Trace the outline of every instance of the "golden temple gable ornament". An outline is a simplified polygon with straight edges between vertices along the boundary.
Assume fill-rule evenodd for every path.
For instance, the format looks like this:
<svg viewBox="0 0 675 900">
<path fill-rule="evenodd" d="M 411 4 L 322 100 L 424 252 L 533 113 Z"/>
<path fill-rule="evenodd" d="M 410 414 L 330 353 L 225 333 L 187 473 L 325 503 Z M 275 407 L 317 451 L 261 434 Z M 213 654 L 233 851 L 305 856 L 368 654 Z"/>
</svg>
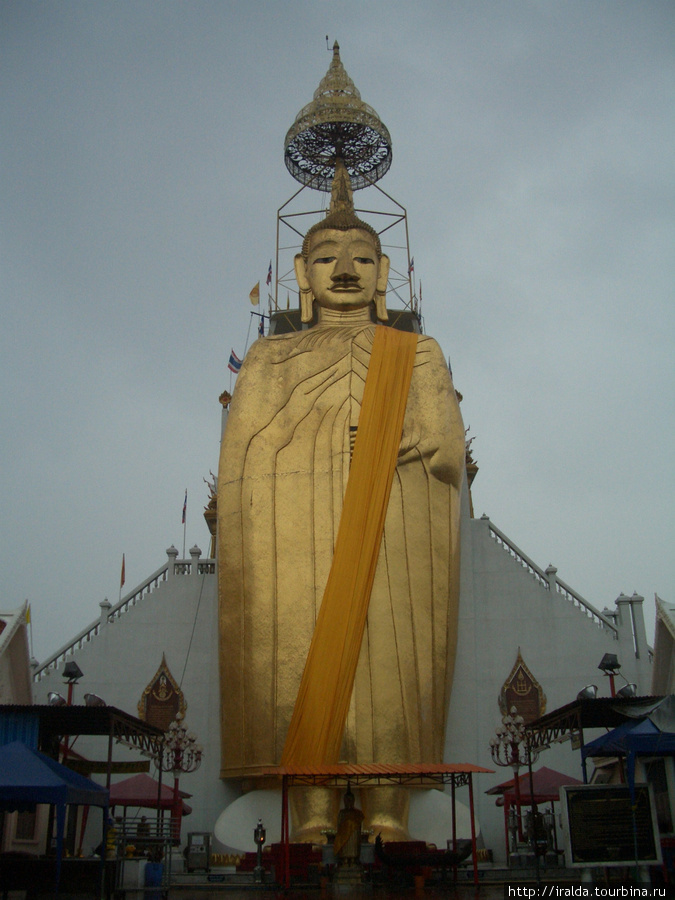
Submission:
<svg viewBox="0 0 675 900">
<path fill-rule="evenodd" d="M 138 714 L 140 719 L 156 727 L 166 731 L 171 723 L 180 714 L 184 716 L 187 708 L 183 693 L 174 678 L 163 654 L 160 666 L 144 691 L 138 704 Z"/>
<path fill-rule="evenodd" d="M 520 648 L 518 648 L 518 654 L 512 670 L 502 687 L 499 697 L 499 708 L 503 715 L 509 714 L 514 706 L 526 725 L 543 715 L 546 709 L 546 697 L 541 686 L 534 677 L 525 663 L 521 654 Z"/>
<path fill-rule="evenodd" d="M 217 477 L 210 471 L 210 480 L 203 479 L 209 490 L 209 500 L 203 514 L 211 536 L 209 555 L 209 559 L 215 559 L 216 554 L 217 536 Z"/>
</svg>

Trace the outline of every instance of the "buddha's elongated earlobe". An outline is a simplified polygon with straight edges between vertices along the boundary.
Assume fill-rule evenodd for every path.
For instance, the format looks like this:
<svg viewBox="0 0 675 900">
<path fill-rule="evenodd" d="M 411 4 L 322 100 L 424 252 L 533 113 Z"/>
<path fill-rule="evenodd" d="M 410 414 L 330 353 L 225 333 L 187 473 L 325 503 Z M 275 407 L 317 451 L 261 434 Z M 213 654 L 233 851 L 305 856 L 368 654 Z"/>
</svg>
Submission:
<svg viewBox="0 0 675 900">
<path fill-rule="evenodd" d="M 304 290 L 300 289 L 300 301 L 301 321 L 304 323 L 308 323 L 312 321 L 313 317 L 313 304 L 314 298 L 311 290 Z"/>
<path fill-rule="evenodd" d="M 312 322 L 313 317 L 313 304 L 314 298 L 307 274 L 307 264 L 302 254 L 297 254 L 294 258 L 294 267 L 296 278 L 300 292 L 300 300 L 301 322 L 306 323 Z"/>
<path fill-rule="evenodd" d="M 377 319 L 383 322 L 388 321 L 388 314 L 386 306 L 386 294 L 376 291 L 375 300 L 375 306 Z"/>
<path fill-rule="evenodd" d="M 389 257 L 383 254 L 379 260 L 378 276 L 377 281 L 375 299 L 376 315 L 379 321 L 388 321 L 388 315 L 386 307 L 386 294 L 390 264 Z"/>
</svg>

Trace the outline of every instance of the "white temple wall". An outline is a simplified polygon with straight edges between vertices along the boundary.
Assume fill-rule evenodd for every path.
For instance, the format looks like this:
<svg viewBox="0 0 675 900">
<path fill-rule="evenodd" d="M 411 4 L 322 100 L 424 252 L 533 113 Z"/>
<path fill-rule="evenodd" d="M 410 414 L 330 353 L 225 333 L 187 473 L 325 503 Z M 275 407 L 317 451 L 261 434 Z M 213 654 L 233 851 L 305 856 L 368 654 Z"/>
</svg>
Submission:
<svg viewBox="0 0 675 900">
<path fill-rule="evenodd" d="M 546 712 L 573 701 L 586 684 L 598 685 L 598 696 L 610 696 L 609 681 L 597 667 L 605 652 L 617 654 L 625 679 L 637 683 L 639 695 L 650 693 L 651 668 L 642 613 L 642 598 L 619 598 L 615 617 L 619 639 L 562 595 L 542 585 L 542 574 L 551 582 L 554 572 L 533 574 L 492 536 L 489 519 L 473 519 L 463 516 L 462 553 L 458 648 L 446 739 L 446 762 L 469 762 L 496 769 L 495 775 L 478 775 L 474 780 L 475 801 L 485 846 L 493 850 L 495 861 L 505 861 L 503 811 L 495 808 L 495 797 L 484 795 L 486 790 L 513 777 L 511 769 L 494 766 L 488 745 L 502 716 L 497 702 L 502 687 L 511 674 L 519 649 L 526 665 L 546 694 Z M 542 752 L 534 768 L 542 765 L 582 779 L 580 753 L 571 751 L 569 742 Z M 634 656 L 633 619 L 641 657 Z M 626 682 L 617 677 L 617 690 Z M 587 734 L 585 740 L 591 740 L 595 733 Z"/>
<path fill-rule="evenodd" d="M 546 693 L 548 712 L 573 700 L 586 683 L 598 684 L 599 696 L 609 696 L 608 681 L 596 667 L 605 652 L 617 653 L 624 677 L 637 683 L 639 694 L 650 692 L 651 665 L 644 629 L 641 597 L 619 597 L 615 609 L 604 616 L 617 626 L 618 638 L 562 595 L 550 589 L 556 573 L 529 568 L 495 540 L 493 527 L 488 519 L 470 519 L 465 508 L 463 521 L 458 653 L 448 722 L 445 761 L 470 762 L 494 769 L 488 744 L 500 719 L 498 696 L 514 665 L 519 647 L 525 664 Z M 103 607 L 101 632 L 71 654 L 85 675 L 74 689 L 74 703 L 82 703 L 85 691 L 97 694 L 110 704 L 137 716 L 137 702 L 159 667 L 164 652 L 171 673 L 181 686 L 187 703 L 186 724 L 206 750 L 200 770 L 181 779 L 181 788 L 191 793 L 192 815 L 183 822 L 183 840 L 190 831 L 212 831 L 221 811 L 240 794 L 237 788 L 220 780 L 217 599 L 215 574 L 173 574 L 110 622 Z M 484 791 L 511 777 L 511 769 L 498 769 L 495 774 L 474 778 L 474 797 L 485 846 L 491 849 L 497 862 L 505 859 L 503 812 Z M 580 755 L 567 743 L 542 752 L 538 764 L 581 778 Z M 44 675 L 35 688 L 36 703 L 45 703 L 50 689 L 65 694 L 60 667 Z M 92 759 L 105 759 L 107 750 L 105 738 L 80 738 L 74 749 Z M 138 757 L 118 745 L 114 750 L 114 760 Z M 457 799 L 468 805 L 468 790 L 460 789 Z M 634 631 L 640 657 L 635 656 Z"/>
<path fill-rule="evenodd" d="M 0 704 L 30 704 L 32 700 L 32 675 L 30 667 L 27 616 L 29 612 L 29 605 L 25 602 L 19 608 L 6 612 L 0 612 Z"/>
<path fill-rule="evenodd" d="M 220 813 L 240 792 L 220 780 L 218 647 L 216 579 L 214 574 L 174 575 L 114 620 L 103 625 L 99 633 L 71 656 L 85 675 L 74 688 L 73 703 L 84 703 L 84 693 L 96 693 L 110 705 L 137 716 L 139 699 L 161 664 L 163 652 L 171 673 L 182 689 L 187 706 L 185 723 L 205 749 L 202 764 L 196 772 L 180 777 L 180 788 L 193 795 L 188 801 L 194 812 L 182 822 L 183 841 L 190 831 L 211 831 Z M 66 696 L 60 668 L 44 676 L 35 687 L 36 703 L 46 703 L 49 691 L 54 690 Z M 107 754 L 106 739 L 80 737 L 73 748 L 90 759 L 105 759 Z M 113 760 L 138 759 L 138 754 L 115 745 Z M 164 772 L 163 783 L 173 786 L 173 776 Z M 156 770 L 151 763 L 150 775 L 156 778 Z M 103 776 L 93 776 L 102 783 Z"/>
</svg>

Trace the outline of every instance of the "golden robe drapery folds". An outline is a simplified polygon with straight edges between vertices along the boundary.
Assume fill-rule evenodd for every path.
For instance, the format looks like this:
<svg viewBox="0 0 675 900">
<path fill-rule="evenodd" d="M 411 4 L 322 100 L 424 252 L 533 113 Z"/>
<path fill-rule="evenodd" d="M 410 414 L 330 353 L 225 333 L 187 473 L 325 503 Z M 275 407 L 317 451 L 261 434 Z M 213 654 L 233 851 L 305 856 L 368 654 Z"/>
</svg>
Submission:
<svg viewBox="0 0 675 900">
<path fill-rule="evenodd" d="M 266 767 L 279 764 L 332 559 L 372 345 L 375 325 L 321 325 L 306 331 L 260 339 L 251 348 L 239 374 L 222 443 L 218 484 L 222 777 L 253 777 Z M 459 562 L 459 490 L 464 461 L 464 432 L 452 383 L 439 346 L 430 337 L 419 336 L 399 452 L 340 758 L 355 763 L 441 761 L 455 650 Z"/>
</svg>

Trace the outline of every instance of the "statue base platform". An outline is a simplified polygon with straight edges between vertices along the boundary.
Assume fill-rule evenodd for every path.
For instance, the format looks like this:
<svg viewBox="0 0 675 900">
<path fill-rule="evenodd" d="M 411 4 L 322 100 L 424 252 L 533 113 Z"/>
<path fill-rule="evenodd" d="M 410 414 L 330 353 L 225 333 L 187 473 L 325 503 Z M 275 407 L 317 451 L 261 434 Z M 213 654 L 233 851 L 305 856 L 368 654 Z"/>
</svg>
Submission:
<svg viewBox="0 0 675 900">
<path fill-rule="evenodd" d="M 343 890 L 346 891 L 354 888 L 363 886 L 364 867 L 360 864 L 353 864 L 351 865 L 341 865 L 337 866 L 333 873 L 331 884 L 334 890 L 339 892 Z"/>
</svg>

